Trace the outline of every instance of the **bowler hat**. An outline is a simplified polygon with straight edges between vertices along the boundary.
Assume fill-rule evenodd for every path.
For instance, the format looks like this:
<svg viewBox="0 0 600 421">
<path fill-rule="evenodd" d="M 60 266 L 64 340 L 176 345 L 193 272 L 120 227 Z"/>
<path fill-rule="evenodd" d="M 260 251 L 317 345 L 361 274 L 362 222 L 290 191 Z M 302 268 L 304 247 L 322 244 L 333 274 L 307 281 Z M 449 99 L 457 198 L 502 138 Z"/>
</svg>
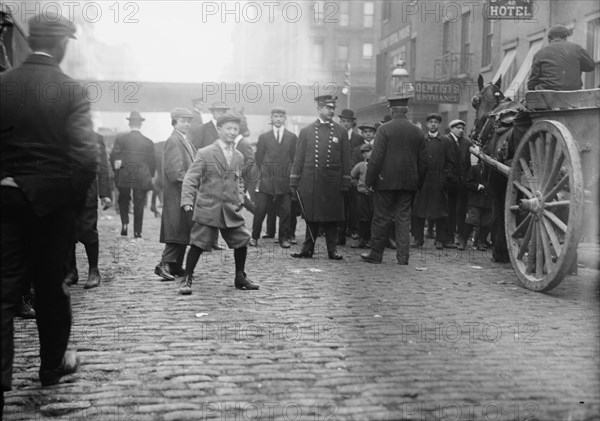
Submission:
<svg viewBox="0 0 600 421">
<path fill-rule="evenodd" d="M 224 124 L 228 122 L 235 122 L 239 124 L 241 121 L 241 117 L 237 115 L 231 113 L 227 113 L 217 118 L 217 127 L 221 127 Z"/>
<path fill-rule="evenodd" d="M 173 120 L 177 120 L 179 118 L 193 118 L 195 117 L 191 111 L 186 108 L 180 107 L 176 108 L 171 111 L 171 117 Z"/>
<path fill-rule="evenodd" d="M 315 99 L 319 106 L 327 105 L 328 106 L 335 107 L 337 104 L 338 97 L 336 96 L 328 95 L 325 95 L 317 97 Z"/>
<path fill-rule="evenodd" d="M 548 38 L 552 39 L 557 38 L 565 38 L 571 35 L 571 30 L 570 30 L 566 27 L 562 25 L 553 25 L 548 32 Z"/>
<path fill-rule="evenodd" d="M 466 126 L 466 123 L 463 121 L 459 119 L 455 119 L 450 122 L 449 127 L 454 127 L 460 124 L 463 124 L 461 125 Z"/>
<path fill-rule="evenodd" d="M 442 121 L 442 117 L 440 114 L 436 113 L 431 113 L 427 115 L 426 120 L 427 122 L 431 120 L 431 119 L 435 119 L 439 122 L 441 123 Z"/>
<path fill-rule="evenodd" d="M 214 102 L 209 109 L 210 110 L 217 109 L 221 109 L 226 110 L 230 109 L 230 107 L 224 103 L 220 102 Z"/>
<path fill-rule="evenodd" d="M 357 127 L 361 130 L 368 129 L 370 129 L 376 131 L 377 127 L 372 123 L 364 123 L 361 125 Z"/>
<path fill-rule="evenodd" d="M 140 121 L 145 121 L 145 120 L 138 111 L 133 111 L 129 114 L 131 115 L 125 119 L 129 120 Z"/>
<path fill-rule="evenodd" d="M 28 21 L 29 27 L 29 37 L 57 37 L 66 36 L 73 39 L 77 39 L 74 35 L 76 31 L 76 26 L 64 16 L 51 12 L 44 12 L 33 17 Z"/>
<path fill-rule="evenodd" d="M 372 145 L 369 143 L 365 143 L 360 146 L 360 151 L 361 153 L 367 151 L 371 151 L 372 149 Z"/>
<path fill-rule="evenodd" d="M 341 118 L 353 120 L 356 120 L 356 118 L 354 114 L 354 111 L 349 109 L 345 109 L 341 111 L 341 114 L 339 114 L 340 119 Z"/>
<path fill-rule="evenodd" d="M 280 107 L 276 107 L 272 109 L 270 113 L 271 115 L 276 114 L 281 114 L 286 115 L 286 110 Z"/>
</svg>

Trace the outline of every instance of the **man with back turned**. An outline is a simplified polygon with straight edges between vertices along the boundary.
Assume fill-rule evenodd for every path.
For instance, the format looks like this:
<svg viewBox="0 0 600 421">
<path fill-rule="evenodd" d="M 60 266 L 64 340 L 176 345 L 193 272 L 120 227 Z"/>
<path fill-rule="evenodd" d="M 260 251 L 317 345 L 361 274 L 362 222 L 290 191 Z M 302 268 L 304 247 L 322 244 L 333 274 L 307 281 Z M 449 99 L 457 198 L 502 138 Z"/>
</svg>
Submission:
<svg viewBox="0 0 600 421">
<path fill-rule="evenodd" d="M 78 213 L 84 202 L 88 188 L 95 177 L 99 160 L 98 145 L 92 126 L 89 103 L 85 101 L 80 85 L 61 71 L 59 65 L 65 54 L 69 38 L 74 38 L 75 26 L 64 17 L 46 13 L 30 18 L 28 40 L 32 53 L 21 66 L 0 75 L 0 88 L 2 100 L 0 124 L 1 128 L 0 153 L 1 216 L 2 352 L 2 391 L 11 390 L 14 351 L 13 332 L 13 320 L 24 284 L 32 280 L 36 294 L 36 308 L 41 360 L 39 377 L 43 386 L 56 384 L 62 376 L 74 372 L 79 364 L 75 352 L 67 350 L 71 327 L 71 309 L 69 292 L 64 282 L 70 249 L 75 240 L 75 225 Z"/>
</svg>

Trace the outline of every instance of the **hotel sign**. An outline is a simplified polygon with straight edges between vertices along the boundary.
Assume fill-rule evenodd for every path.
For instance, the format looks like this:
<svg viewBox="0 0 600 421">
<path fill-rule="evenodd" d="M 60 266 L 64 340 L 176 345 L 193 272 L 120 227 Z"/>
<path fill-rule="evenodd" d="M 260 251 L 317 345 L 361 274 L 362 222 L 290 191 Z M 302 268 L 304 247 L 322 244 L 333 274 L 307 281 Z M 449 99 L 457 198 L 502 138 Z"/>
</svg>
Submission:
<svg viewBox="0 0 600 421">
<path fill-rule="evenodd" d="M 484 17 L 487 19 L 504 19 L 525 20 L 529 20 L 533 18 L 536 9 L 533 0 L 488 0 L 484 7 Z"/>
<path fill-rule="evenodd" d="M 458 83 L 446 82 L 437 82 L 418 81 L 413 82 L 414 90 L 414 97 L 412 102 L 418 104 L 429 104 L 452 103 L 459 103 L 461 94 L 460 86 Z"/>
</svg>

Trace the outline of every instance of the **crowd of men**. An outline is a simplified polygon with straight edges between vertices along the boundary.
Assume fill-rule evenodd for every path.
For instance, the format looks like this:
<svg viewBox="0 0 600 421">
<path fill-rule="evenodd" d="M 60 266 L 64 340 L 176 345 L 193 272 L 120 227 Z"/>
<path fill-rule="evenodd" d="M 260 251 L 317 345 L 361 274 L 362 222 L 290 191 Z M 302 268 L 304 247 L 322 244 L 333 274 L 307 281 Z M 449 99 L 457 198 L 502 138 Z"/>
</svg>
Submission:
<svg viewBox="0 0 600 421">
<path fill-rule="evenodd" d="M 317 118 L 296 135 L 285 128 L 286 110 L 277 106 L 270 113 L 272 129 L 260 135 L 254 152 L 247 139 L 249 133 L 243 117 L 231 112 L 225 103 L 211 105 L 212 120 L 203 124 L 198 100 L 194 101 L 194 110 L 179 107 L 171 111 L 172 135 L 159 147 L 141 133 L 142 115 L 134 110 L 127 119 L 131 130 L 117 138 L 108 160 L 102 137 L 93 131 L 89 103 L 84 100 L 76 82 L 58 68 L 70 39 L 75 38 L 75 26 L 64 17 L 45 14 L 31 19 L 29 43 L 33 53 L 21 66 L 3 74 L 1 197 L 2 208 L 2 391 L 11 390 L 13 357 L 13 319 L 19 312 L 23 296 L 33 287 L 36 295 L 35 310 L 40 342 L 40 380 L 43 386 L 57 384 L 62 376 L 76 371 L 79 361 L 75 351 L 67 351 L 71 325 L 70 286 L 79 280 L 74 254 L 75 242 L 83 242 L 90 267 L 85 289 L 97 287 L 101 280 L 98 268 L 98 197 L 104 209 L 112 204 L 108 165 L 115 173 L 122 236 L 129 236 L 129 207 L 133 201 L 133 238 L 142 238 L 145 197 L 160 184 L 163 203 L 159 241 L 166 245 L 154 272 L 165 281 L 179 280 L 178 293 L 191 295 L 196 267 L 202 254 L 222 247 L 218 243 L 219 234 L 234 253 L 235 268 L 234 285 L 239 290 L 256 290 L 260 287 L 248 277 L 245 266 L 248 247 L 260 247 L 262 225 L 269 212 L 279 217 L 278 244 L 285 250 L 295 243 L 296 219 L 299 213 L 307 223 L 302 246 L 291 258 L 313 259 L 318 236 L 324 235 L 329 260 L 343 260 L 338 246 L 345 244 L 346 236 L 354 236 L 355 248 L 369 248 L 360 256 L 364 262 L 381 263 L 385 247 L 395 248 L 398 265 L 408 265 L 411 247 L 424 247 L 425 235 L 435 239 L 435 248 L 464 248 L 475 228 L 474 248 L 485 249 L 493 223 L 480 164 L 472 165 L 464 120 L 449 121 L 447 134 L 441 134 L 442 117 L 435 112 L 427 116 L 427 133 L 407 118 L 409 97 L 401 95 L 388 99 L 390 115 L 381 122 L 368 122 L 358 125 L 353 110 L 343 110 L 335 122 L 336 96 L 315 97 Z M 34 95 L 7 94 L 9 85 L 32 93 L 41 83 L 74 88 L 74 95 L 61 95 L 57 101 Z M 544 88 L 544 80 L 558 81 L 550 76 L 536 56 L 535 89 Z M 253 213 L 252 224 L 244 218 L 244 207 Z M 560 50 L 575 50 L 561 44 Z M 583 62 L 577 75 L 587 68 Z"/>
</svg>

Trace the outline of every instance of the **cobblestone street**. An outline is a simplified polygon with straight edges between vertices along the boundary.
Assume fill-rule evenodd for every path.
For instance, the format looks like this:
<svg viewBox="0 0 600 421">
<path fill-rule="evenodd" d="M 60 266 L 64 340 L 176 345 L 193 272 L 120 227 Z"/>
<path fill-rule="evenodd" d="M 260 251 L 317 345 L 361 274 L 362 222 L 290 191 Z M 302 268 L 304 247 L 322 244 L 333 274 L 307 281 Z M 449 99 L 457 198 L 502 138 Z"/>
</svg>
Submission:
<svg viewBox="0 0 600 421">
<path fill-rule="evenodd" d="M 83 290 L 88 266 L 82 244 L 76 250 L 81 281 L 71 288 L 74 317 L 70 348 L 78 350 L 82 363 L 78 372 L 64 378 L 58 386 L 42 388 L 38 379 L 39 357 L 35 320 L 15 320 L 16 350 L 13 391 L 5 394 L 4 418 L 8 420 L 370 420 L 597 420 L 600 412 L 599 287 L 598 271 L 585 268 L 548 293 L 535 293 L 518 286 L 511 266 L 490 262 L 490 252 L 436 251 L 430 239 L 421 253 L 413 251 L 408 266 L 397 266 L 394 252 L 387 249 L 381 266 L 362 263 L 357 248 L 340 247 L 344 261 L 328 261 L 323 238 L 318 259 L 299 261 L 288 256 L 297 249 L 283 250 L 269 240 L 259 240 L 259 248 L 248 249 L 247 276 L 261 286 L 259 291 L 235 290 L 233 253 L 229 250 L 201 256 L 191 297 L 178 295 L 177 282 L 161 282 L 153 272 L 164 246 L 158 243 L 160 221 L 146 208 L 142 242 L 119 236 L 120 221 L 112 208 L 100 215 L 102 285 L 97 289 Z M 302 220 L 296 233 L 305 232 Z"/>
</svg>

